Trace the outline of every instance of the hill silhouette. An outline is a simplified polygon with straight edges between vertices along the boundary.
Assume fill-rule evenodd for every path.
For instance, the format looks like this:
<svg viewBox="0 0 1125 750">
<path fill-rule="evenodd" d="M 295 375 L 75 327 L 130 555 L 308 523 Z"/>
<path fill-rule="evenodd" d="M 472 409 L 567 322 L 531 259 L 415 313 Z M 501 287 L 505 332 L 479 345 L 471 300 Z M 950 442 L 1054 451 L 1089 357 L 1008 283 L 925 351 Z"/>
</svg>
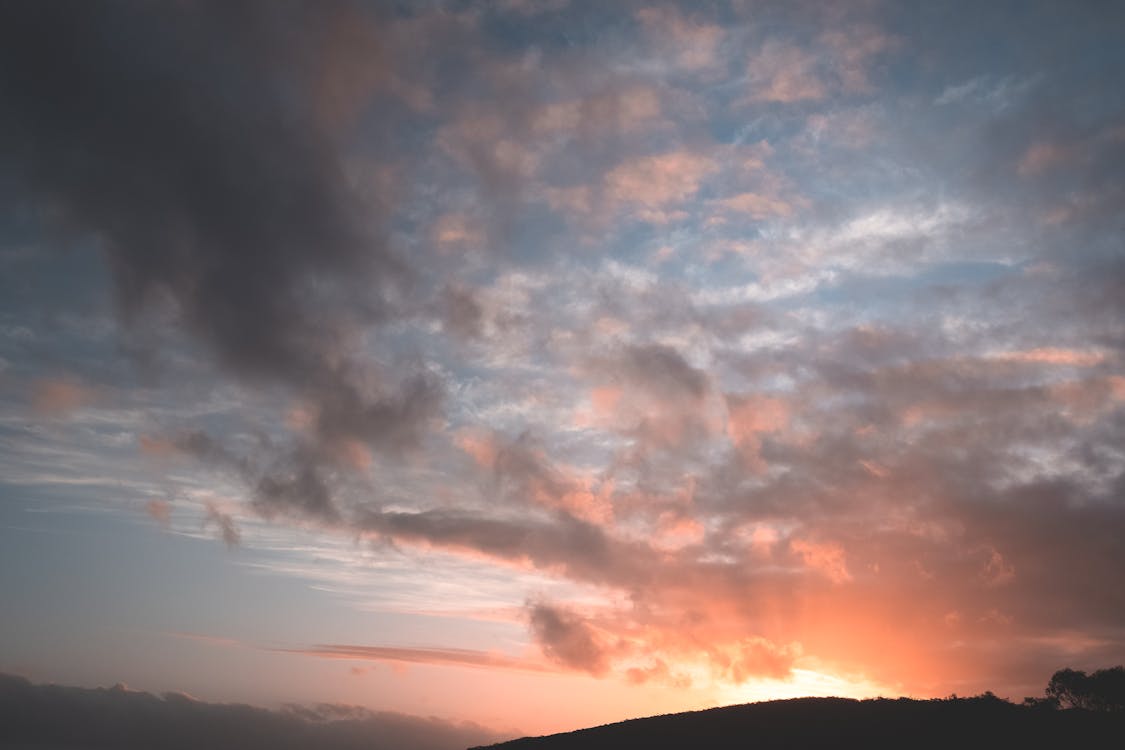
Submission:
<svg viewBox="0 0 1125 750">
<path fill-rule="evenodd" d="M 625 721 L 556 735 L 524 738 L 488 746 L 492 750 L 596 750 L 686 748 L 705 750 L 730 748 L 808 750 L 824 748 L 986 748 L 990 750 L 1033 748 L 1125 747 L 1125 712 L 1094 712 L 1077 709 L 1055 710 L 1042 706 L 1013 704 L 988 694 L 979 697 L 930 700 L 888 699 L 805 698 L 749 704 Z"/>
<path fill-rule="evenodd" d="M 0 750 L 461 750 L 470 744 L 491 741 L 499 735 L 480 726 L 333 704 L 290 706 L 274 710 L 238 704 L 207 703 L 181 693 L 153 694 L 118 685 L 111 688 L 88 688 L 58 685 L 37 685 L 22 677 L 0 672 Z"/>
</svg>

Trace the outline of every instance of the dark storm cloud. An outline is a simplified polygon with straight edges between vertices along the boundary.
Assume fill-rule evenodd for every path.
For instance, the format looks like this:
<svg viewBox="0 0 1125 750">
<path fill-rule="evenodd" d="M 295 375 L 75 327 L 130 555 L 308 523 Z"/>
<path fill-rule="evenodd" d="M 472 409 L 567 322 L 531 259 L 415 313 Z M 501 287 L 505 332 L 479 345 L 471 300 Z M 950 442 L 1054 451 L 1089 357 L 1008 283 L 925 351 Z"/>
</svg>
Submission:
<svg viewBox="0 0 1125 750">
<path fill-rule="evenodd" d="M 0 674 L 0 743 L 7 747 L 36 747 L 72 750 L 101 748 L 120 750 L 160 747 L 171 750 L 207 748 L 239 750 L 316 748 L 327 750 L 376 750 L 380 748 L 399 750 L 455 750 L 497 740 L 494 734 L 480 726 L 335 705 L 291 707 L 276 712 L 240 704 L 214 704 L 198 701 L 182 694 L 170 693 L 160 697 L 118 686 L 110 689 L 89 689 L 51 685 L 35 685 L 20 677 Z"/>
<path fill-rule="evenodd" d="M 338 145 L 316 117 L 324 83 L 314 66 L 348 4 L 260 3 L 256 2 L 160 4 L 113 2 L 7 2 L 0 11 L 0 160 L 5 176 L 0 184 L 7 199 L 74 233 L 96 239 L 112 271 L 121 315 L 137 330 L 155 312 L 169 313 L 229 371 L 255 383 L 279 383 L 300 393 L 319 409 L 318 427 L 325 438 L 352 437 L 387 447 L 416 441 L 420 425 L 437 410 L 440 389 L 432 380 L 408 380 L 398 389 L 369 363 L 355 360 L 355 331 L 393 315 L 394 298 L 405 290 L 410 273 L 385 245 L 377 202 L 362 198 L 346 178 Z M 367 68 L 379 70 L 377 40 L 372 40 Z"/>
</svg>

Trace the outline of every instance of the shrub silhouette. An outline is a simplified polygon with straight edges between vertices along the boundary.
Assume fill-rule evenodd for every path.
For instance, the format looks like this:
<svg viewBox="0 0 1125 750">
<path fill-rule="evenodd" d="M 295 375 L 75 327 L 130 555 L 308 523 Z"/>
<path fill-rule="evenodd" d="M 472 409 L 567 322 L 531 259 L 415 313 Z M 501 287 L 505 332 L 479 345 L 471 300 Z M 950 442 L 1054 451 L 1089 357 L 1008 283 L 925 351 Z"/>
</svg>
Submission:
<svg viewBox="0 0 1125 750">
<path fill-rule="evenodd" d="M 1052 677 L 1046 689 L 1047 698 L 1056 702 L 1061 708 L 1077 708 L 1092 711 L 1125 711 L 1125 665 L 1099 670 L 1089 675 L 1080 670 L 1066 669 L 1057 671 Z"/>
</svg>

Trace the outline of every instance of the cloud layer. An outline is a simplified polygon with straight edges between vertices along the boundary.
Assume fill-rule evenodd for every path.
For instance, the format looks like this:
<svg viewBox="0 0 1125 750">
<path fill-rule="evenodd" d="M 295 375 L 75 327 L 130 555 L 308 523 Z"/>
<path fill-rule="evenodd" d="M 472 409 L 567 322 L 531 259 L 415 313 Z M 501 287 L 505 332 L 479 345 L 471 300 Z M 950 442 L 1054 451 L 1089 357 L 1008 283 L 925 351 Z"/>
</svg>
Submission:
<svg viewBox="0 0 1125 750">
<path fill-rule="evenodd" d="M 525 640 L 556 668 L 635 684 L 740 686 L 814 671 L 919 694 L 1031 689 L 1063 663 L 1092 668 L 1125 657 L 1125 595 L 1111 583 L 1125 558 L 1125 255 L 1121 245 L 1125 117 L 1119 11 L 1102 6 L 988 7 L 955 22 L 935 9 L 878 6 L 506 3 L 399 7 L 359 3 L 187 3 L 157 10 L 142 3 L 15 3 L 0 11 L 0 193 L 6 199 L 4 264 L 16 271 L 0 332 L 11 475 L 63 486 L 69 477 L 41 470 L 35 450 L 46 426 L 77 455 L 118 461 L 150 477 L 134 501 L 168 530 L 203 529 L 232 547 L 295 528 L 354 540 L 366 555 L 450 556 L 513 576 L 504 597 Z M 388 645 L 323 648 L 317 655 L 392 660 L 423 652 Z M 513 660 L 453 645 L 443 663 L 509 668 Z M 67 259 L 80 258 L 102 275 L 74 280 Z M 519 583 L 522 574 L 563 584 L 547 592 Z M 437 579 L 421 595 L 445 607 Z"/>
</svg>

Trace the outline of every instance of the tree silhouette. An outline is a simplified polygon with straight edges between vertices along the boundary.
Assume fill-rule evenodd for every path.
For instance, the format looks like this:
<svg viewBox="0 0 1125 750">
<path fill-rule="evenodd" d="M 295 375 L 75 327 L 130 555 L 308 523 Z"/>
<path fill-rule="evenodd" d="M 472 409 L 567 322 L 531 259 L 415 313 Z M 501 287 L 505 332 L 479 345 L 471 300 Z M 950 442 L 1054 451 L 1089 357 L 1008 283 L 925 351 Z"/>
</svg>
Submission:
<svg viewBox="0 0 1125 750">
<path fill-rule="evenodd" d="M 1080 670 L 1066 669 L 1057 671 L 1052 677 L 1046 689 L 1048 699 L 1056 701 L 1061 708 L 1076 708 L 1094 711 L 1125 711 L 1125 665 L 1110 668 L 1098 670 L 1089 675 Z"/>
</svg>

